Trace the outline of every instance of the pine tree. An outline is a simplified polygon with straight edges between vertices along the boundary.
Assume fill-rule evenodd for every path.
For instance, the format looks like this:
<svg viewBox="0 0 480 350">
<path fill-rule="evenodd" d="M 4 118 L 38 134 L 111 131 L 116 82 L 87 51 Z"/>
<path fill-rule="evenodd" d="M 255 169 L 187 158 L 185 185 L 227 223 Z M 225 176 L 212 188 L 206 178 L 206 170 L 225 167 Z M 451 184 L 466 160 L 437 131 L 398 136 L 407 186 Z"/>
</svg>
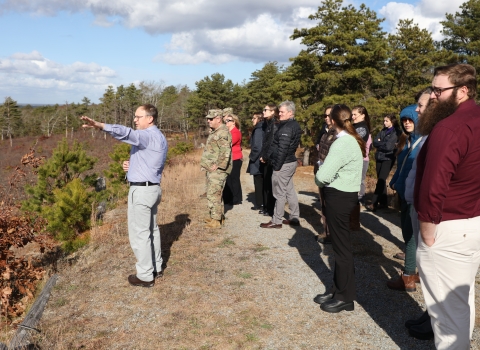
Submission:
<svg viewBox="0 0 480 350">
<path fill-rule="evenodd" d="M 256 112 L 262 111 L 266 104 L 271 103 L 280 103 L 282 99 L 281 91 L 276 88 L 277 81 L 284 70 L 284 66 L 279 66 L 277 62 L 267 62 L 263 68 L 252 73 L 250 80 L 246 85 L 247 107 L 247 113 L 251 115 Z"/>
<path fill-rule="evenodd" d="M 6 97 L 3 104 L 1 111 L 0 120 L 0 125 L 2 129 L 2 137 L 4 133 L 9 138 L 10 142 L 10 146 L 12 146 L 12 138 L 15 134 L 19 136 L 22 132 L 23 126 L 22 114 L 18 105 L 11 97 Z"/>
<path fill-rule="evenodd" d="M 89 228 L 91 212 L 91 206 L 88 193 L 85 188 L 80 179 L 76 178 L 70 182 L 63 188 L 58 188 L 53 191 L 53 205 L 45 207 L 43 211 L 44 216 L 48 221 L 47 230 L 52 233 L 56 239 L 63 241 L 71 241 L 76 238 L 78 234 Z"/>
<path fill-rule="evenodd" d="M 386 63 L 388 56 L 388 44 L 381 26 L 383 19 L 378 19 L 376 13 L 362 4 L 358 9 L 350 5 L 342 7 L 342 0 L 325 0 L 309 18 L 317 22 L 316 26 L 311 28 L 295 29 L 291 40 L 301 39 L 301 43 L 306 46 L 293 61 L 277 84 L 277 88 L 283 92 L 283 99 L 293 100 L 297 107 L 296 117 L 305 130 L 300 143 L 306 147 L 311 147 L 321 122 L 325 106 L 336 103 L 343 103 L 348 105 L 363 104 L 370 99 L 377 100 L 388 95 L 389 89 Z"/>
<path fill-rule="evenodd" d="M 480 29 L 479 25 L 480 19 L 480 0 L 468 0 L 460 6 L 461 11 L 454 14 L 446 14 L 446 20 L 439 23 L 443 25 L 442 34 L 446 37 L 440 42 L 443 48 L 456 54 L 457 58 L 451 56 L 450 61 L 463 61 L 474 66 L 478 73 L 480 69 Z"/>
<path fill-rule="evenodd" d="M 76 141 L 70 146 L 65 137 L 54 150 L 52 155 L 43 165 L 38 168 L 37 183 L 35 186 L 27 186 L 26 191 L 30 198 L 23 203 L 23 209 L 41 214 L 42 215 L 44 208 L 50 206 L 54 203 L 54 190 L 63 188 L 69 183 L 75 179 L 79 178 L 85 172 L 92 169 L 97 159 L 87 155 L 81 144 Z"/>
</svg>

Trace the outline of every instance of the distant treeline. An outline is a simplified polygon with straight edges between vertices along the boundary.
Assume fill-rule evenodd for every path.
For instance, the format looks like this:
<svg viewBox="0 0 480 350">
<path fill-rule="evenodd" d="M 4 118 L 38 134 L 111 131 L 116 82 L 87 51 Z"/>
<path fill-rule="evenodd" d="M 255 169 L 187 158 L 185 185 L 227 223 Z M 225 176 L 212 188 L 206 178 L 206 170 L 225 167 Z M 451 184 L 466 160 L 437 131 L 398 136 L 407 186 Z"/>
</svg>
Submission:
<svg viewBox="0 0 480 350">
<path fill-rule="evenodd" d="M 286 67 L 274 62 L 267 63 L 263 68 L 252 73 L 250 79 L 240 84 L 235 84 L 223 75 L 215 73 L 196 82 L 196 89 L 192 91 L 186 86 L 169 86 L 156 82 L 143 82 L 137 85 L 108 87 L 103 95 L 99 104 L 93 104 L 86 96 L 80 103 L 37 107 L 27 106 L 21 107 L 10 97 L 6 98 L 0 112 L 0 129 L 2 139 L 20 136 L 59 133 L 78 128 L 80 124 L 78 116 L 85 114 L 104 122 L 131 125 L 135 109 L 139 104 L 150 103 L 156 105 L 159 111 L 158 126 L 166 132 L 181 132 L 187 136 L 189 131 L 205 129 L 204 117 L 209 109 L 231 107 L 241 119 L 244 133 L 249 126 L 251 113 L 261 111 L 268 102 L 278 103 L 286 99 L 293 100 L 297 105 L 296 117 L 304 131 L 301 143 L 303 147 L 311 147 L 323 120 L 322 116 L 325 106 L 334 103 L 343 103 L 352 107 L 359 104 L 366 107 L 373 120 L 373 132 L 377 131 L 385 114 L 398 112 L 404 107 L 415 102 L 414 97 L 418 91 L 430 85 L 434 66 L 457 62 L 467 62 L 479 70 L 480 32 L 477 28 L 480 21 L 480 0 L 472 0 L 465 2 L 456 14 L 447 14 L 442 22 L 444 40 L 433 41 L 431 33 L 415 24 L 412 20 L 400 20 L 394 34 L 388 34 L 382 30 L 381 25 L 384 20 L 363 4 L 357 8 L 352 5 L 342 6 L 342 0 L 324 0 L 310 19 L 317 24 L 311 28 L 295 29 L 290 39 L 299 40 L 306 46 L 296 57 L 291 58 L 291 65 Z"/>
</svg>

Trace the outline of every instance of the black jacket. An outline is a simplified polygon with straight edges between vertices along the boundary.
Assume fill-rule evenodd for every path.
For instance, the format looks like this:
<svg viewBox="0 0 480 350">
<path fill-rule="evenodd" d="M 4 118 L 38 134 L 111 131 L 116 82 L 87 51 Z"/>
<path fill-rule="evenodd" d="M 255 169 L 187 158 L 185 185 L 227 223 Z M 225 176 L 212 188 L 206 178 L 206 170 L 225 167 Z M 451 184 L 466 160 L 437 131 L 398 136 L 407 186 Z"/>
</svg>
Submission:
<svg viewBox="0 0 480 350">
<path fill-rule="evenodd" d="M 250 140 L 250 144 L 251 150 L 249 158 L 249 163 L 246 172 L 252 175 L 258 175 L 263 174 L 263 163 L 260 162 L 260 158 L 262 151 L 262 145 L 264 136 L 264 132 L 261 123 L 257 123 L 254 128 Z"/>
<path fill-rule="evenodd" d="M 328 123 L 324 122 L 316 139 L 315 145 L 319 145 L 322 137 L 326 132 L 327 134 L 327 124 Z"/>
<path fill-rule="evenodd" d="M 395 159 L 395 154 L 396 146 L 397 140 L 398 142 L 397 130 L 393 129 L 390 133 L 387 134 L 387 129 L 385 128 L 380 131 L 380 133 L 373 139 L 373 146 L 377 149 L 375 156 L 376 161 L 387 161 Z"/>
<path fill-rule="evenodd" d="M 370 130 L 369 130 L 366 122 L 364 121 L 360 121 L 362 122 L 354 123 L 353 126 L 361 138 L 366 142 L 368 141 L 370 133 Z"/>
<path fill-rule="evenodd" d="M 278 128 L 274 135 L 272 144 L 273 152 L 271 158 L 271 162 L 274 170 L 277 171 L 281 169 L 284 164 L 297 161 L 295 153 L 300 141 L 301 131 L 299 124 L 294 118 L 278 122 Z"/>
<path fill-rule="evenodd" d="M 265 162 L 269 162 L 272 154 L 272 149 L 271 149 L 273 138 L 274 135 L 277 129 L 277 119 L 273 118 L 269 120 L 265 119 L 262 125 L 262 128 L 264 132 L 264 136 L 263 140 L 262 151 L 261 156 Z"/>
</svg>

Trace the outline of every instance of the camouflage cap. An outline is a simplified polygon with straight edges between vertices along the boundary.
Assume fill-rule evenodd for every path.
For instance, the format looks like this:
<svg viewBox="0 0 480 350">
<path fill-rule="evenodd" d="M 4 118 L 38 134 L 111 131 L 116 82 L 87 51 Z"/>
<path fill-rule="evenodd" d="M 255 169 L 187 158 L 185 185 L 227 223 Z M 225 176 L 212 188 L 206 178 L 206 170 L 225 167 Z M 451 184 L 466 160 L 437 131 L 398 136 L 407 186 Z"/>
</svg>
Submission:
<svg viewBox="0 0 480 350">
<path fill-rule="evenodd" d="M 210 109 L 206 117 L 208 119 L 212 119 L 218 116 L 222 116 L 222 110 L 220 109 L 212 109 L 211 111 Z"/>
<path fill-rule="evenodd" d="M 233 108 L 229 107 L 224 109 L 223 110 L 223 116 L 226 116 L 230 114 L 233 114 Z"/>
</svg>

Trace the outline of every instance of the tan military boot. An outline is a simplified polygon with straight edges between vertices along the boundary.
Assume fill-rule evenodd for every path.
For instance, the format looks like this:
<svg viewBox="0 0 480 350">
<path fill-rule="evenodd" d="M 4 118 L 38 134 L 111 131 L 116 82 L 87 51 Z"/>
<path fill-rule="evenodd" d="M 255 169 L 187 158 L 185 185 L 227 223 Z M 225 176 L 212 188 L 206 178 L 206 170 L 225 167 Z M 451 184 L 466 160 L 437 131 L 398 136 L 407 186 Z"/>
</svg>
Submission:
<svg viewBox="0 0 480 350">
<path fill-rule="evenodd" d="M 215 229 L 216 228 L 220 228 L 222 227 L 221 220 L 210 219 L 212 220 L 204 226 L 207 228 L 211 228 Z"/>
</svg>

